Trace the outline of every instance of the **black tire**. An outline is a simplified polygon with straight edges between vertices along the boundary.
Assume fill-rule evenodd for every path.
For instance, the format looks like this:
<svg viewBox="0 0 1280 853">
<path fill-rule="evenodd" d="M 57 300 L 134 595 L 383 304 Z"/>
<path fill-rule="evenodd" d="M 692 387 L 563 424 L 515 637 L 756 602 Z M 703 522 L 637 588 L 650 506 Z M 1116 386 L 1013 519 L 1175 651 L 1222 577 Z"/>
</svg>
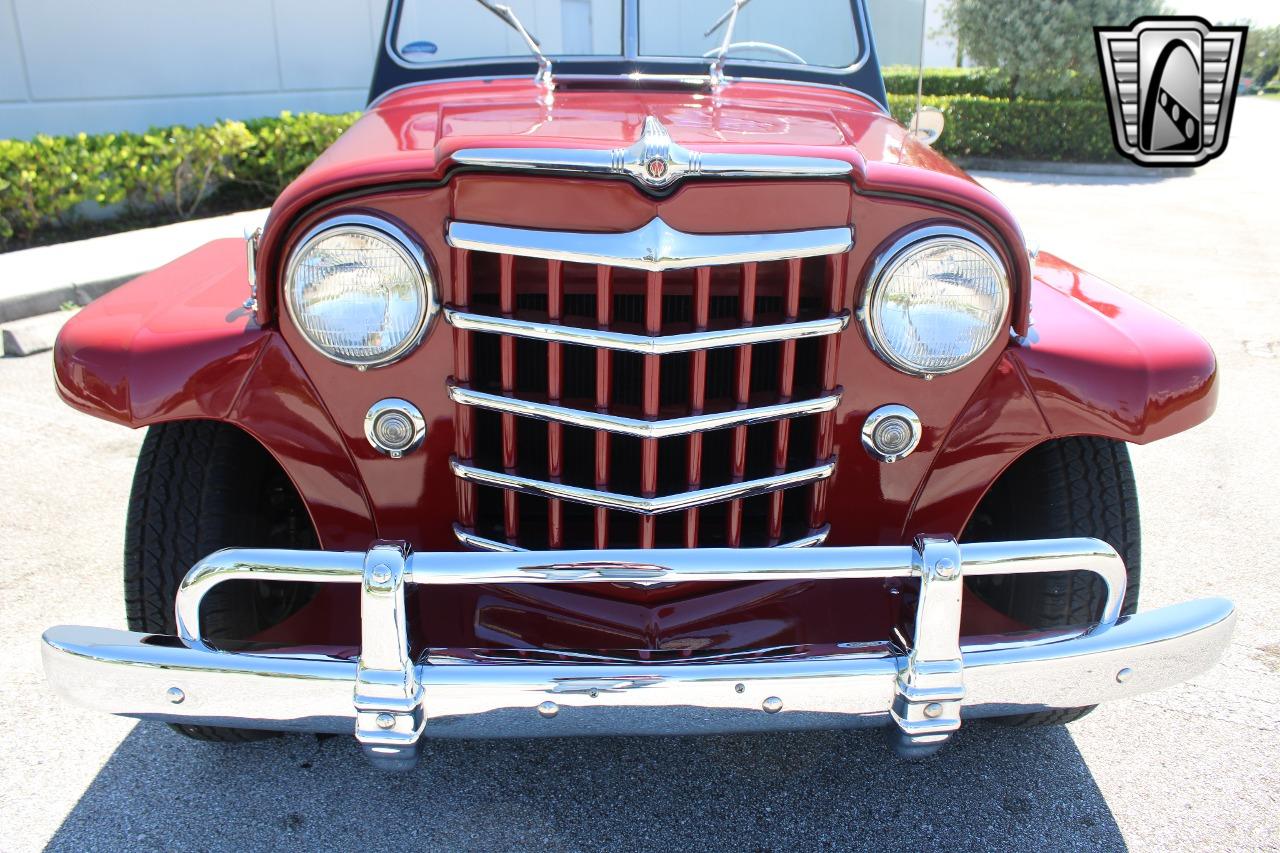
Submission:
<svg viewBox="0 0 1280 853">
<path fill-rule="evenodd" d="M 128 511 L 124 559 L 124 581 L 127 622 L 132 631 L 175 634 L 174 602 L 177 587 L 188 570 L 209 553 L 228 547 L 316 548 L 317 539 L 301 500 L 278 464 L 255 440 L 233 426 L 205 421 L 163 423 L 149 428 L 138 459 Z M 229 583 L 209 594 L 202 608 L 202 633 L 210 640 L 244 640 L 297 611 L 313 593 L 308 584 Z M 175 724 L 171 728 L 194 739 L 227 742 L 245 742 L 273 736 L 273 732 Z"/>
<path fill-rule="evenodd" d="M 1098 437 L 1071 437 L 1053 440 L 1032 449 L 1012 465 L 984 497 L 962 536 L 962 541 L 992 541 L 1074 537 L 1095 537 L 1113 546 L 1126 563 L 1128 581 L 1122 612 L 1128 615 L 1136 611 L 1140 582 L 1140 530 L 1137 492 L 1126 444 Z M 1097 620 L 1105 600 L 1105 585 L 1095 576 L 1080 571 L 969 579 L 968 587 L 990 605 L 1013 618 L 1037 629 L 1083 625 Z M 1053 710 L 998 718 L 1001 723 L 1020 726 L 1062 724 L 1082 718 L 1097 706 Z"/>
</svg>

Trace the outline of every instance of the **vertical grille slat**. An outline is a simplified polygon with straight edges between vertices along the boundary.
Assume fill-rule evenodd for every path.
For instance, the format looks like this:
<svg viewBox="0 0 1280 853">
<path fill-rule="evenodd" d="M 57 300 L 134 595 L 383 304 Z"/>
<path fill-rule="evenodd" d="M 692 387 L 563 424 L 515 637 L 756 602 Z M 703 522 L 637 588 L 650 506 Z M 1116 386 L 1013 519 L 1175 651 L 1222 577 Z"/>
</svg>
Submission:
<svg viewBox="0 0 1280 853">
<path fill-rule="evenodd" d="M 800 301 L 802 262 L 798 258 L 787 262 L 786 285 L 783 309 L 784 322 L 793 322 L 798 316 Z M 779 401 L 789 402 L 794 392 L 796 353 L 796 340 L 782 341 L 782 351 L 778 371 Z M 781 541 L 783 530 L 784 492 L 775 492 L 769 497 L 768 528 L 769 544 L 774 545 Z M 777 421 L 773 465 L 775 474 L 786 470 L 788 456 L 791 425 L 790 418 Z"/>
<path fill-rule="evenodd" d="M 706 404 L 707 353 L 704 349 L 691 353 L 690 364 L 690 397 L 688 414 L 701 415 Z M 705 331 L 709 322 L 711 271 L 710 267 L 700 267 L 695 270 L 692 313 L 694 331 Z M 688 436 L 687 447 L 687 481 L 689 490 L 693 491 L 701 487 L 703 436 L 699 431 Z M 684 542 L 686 548 L 696 548 L 699 544 L 699 509 L 695 508 L 686 511 Z"/>
<path fill-rule="evenodd" d="M 515 256 L 503 255 L 499 259 L 499 309 L 503 316 L 512 317 L 515 311 Z M 509 395 L 514 394 L 516 377 L 516 340 L 509 335 L 500 338 L 500 368 L 502 393 Z M 504 412 L 501 416 L 502 432 L 502 464 L 507 473 L 517 473 L 518 445 L 515 416 Z M 519 544 L 519 502 L 517 493 L 505 491 L 503 496 L 504 506 L 504 531 L 509 544 Z"/>
<path fill-rule="evenodd" d="M 612 267 L 602 266 L 597 268 L 596 287 L 596 323 L 602 329 L 608 329 L 613 321 Z M 596 351 L 596 377 L 595 400 L 597 410 L 607 412 L 610 406 L 612 385 L 612 351 L 602 348 Z M 597 489 L 608 490 L 611 464 L 611 433 L 600 429 L 596 434 L 595 471 L 595 485 Z M 604 549 L 609 545 L 609 511 L 601 506 L 594 509 L 594 548 Z"/>
<path fill-rule="evenodd" d="M 459 459 L 470 462 L 473 458 L 475 411 L 470 407 L 458 403 L 455 407 L 455 452 Z M 461 329 L 454 329 L 454 377 L 457 382 L 469 385 L 472 381 L 472 369 L 471 332 Z M 460 306 L 468 306 L 470 302 L 470 252 L 456 248 L 453 252 L 454 280 L 454 302 Z M 461 479 L 456 479 L 459 522 L 463 527 L 472 528 L 476 527 L 476 501 L 475 486 Z"/>
<path fill-rule="evenodd" d="M 502 550 L 655 547 L 754 547 L 821 543 L 826 535 L 827 487 L 833 466 L 839 332 L 848 321 L 844 291 L 846 255 L 735 263 L 660 271 L 537 258 L 489 251 L 454 249 L 454 283 L 445 317 L 453 325 L 455 366 L 449 392 L 456 403 L 455 445 L 459 540 L 472 547 Z"/>
<path fill-rule="evenodd" d="M 742 326 L 753 326 L 755 319 L 758 264 L 753 263 L 742 264 L 739 288 L 739 320 Z M 750 400 L 753 346 L 747 345 L 737 349 L 734 388 L 734 401 L 737 406 L 746 406 Z M 735 482 L 743 481 L 746 473 L 748 429 L 744 426 L 734 427 L 730 477 Z M 735 500 L 730 503 L 727 523 L 726 542 L 729 547 L 739 547 L 741 543 L 743 508 L 741 500 Z"/>
<path fill-rule="evenodd" d="M 827 268 L 829 301 L 828 310 L 839 310 L 844 301 L 844 291 L 846 255 L 828 257 Z M 830 336 L 822 341 L 822 390 L 828 394 L 836 388 L 840 336 Z M 819 415 L 816 442 L 816 455 L 819 460 L 829 458 L 833 453 L 835 412 L 827 412 Z M 824 522 L 826 515 L 826 501 L 830 485 L 824 481 L 813 485 L 810 513 L 810 525 L 816 528 Z"/>
<path fill-rule="evenodd" d="M 562 261 L 548 261 L 547 284 L 547 312 L 549 321 L 558 322 L 562 319 L 564 307 L 564 286 Z M 548 343 L 547 350 L 548 402 L 560 404 L 563 394 L 563 364 L 562 343 Z M 555 421 L 547 424 L 548 459 L 549 477 L 553 482 L 560 482 L 564 472 L 563 426 Z M 548 511 L 548 534 L 549 546 L 555 550 L 563 547 L 564 540 L 563 503 L 559 500 L 550 500 Z"/>
<path fill-rule="evenodd" d="M 662 332 L 663 304 L 662 294 L 663 275 L 659 272 L 648 272 L 645 281 L 645 333 L 656 336 Z M 659 416 L 661 398 L 660 377 L 660 356 L 647 354 L 644 358 L 643 405 L 643 416 L 647 419 L 655 419 Z M 657 493 L 659 466 L 659 452 L 658 439 L 644 439 L 642 444 L 641 473 L 641 497 L 655 497 Z M 642 516 L 640 520 L 639 539 L 641 548 L 654 548 L 656 543 L 657 518 L 653 516 Z"/>
</svg>

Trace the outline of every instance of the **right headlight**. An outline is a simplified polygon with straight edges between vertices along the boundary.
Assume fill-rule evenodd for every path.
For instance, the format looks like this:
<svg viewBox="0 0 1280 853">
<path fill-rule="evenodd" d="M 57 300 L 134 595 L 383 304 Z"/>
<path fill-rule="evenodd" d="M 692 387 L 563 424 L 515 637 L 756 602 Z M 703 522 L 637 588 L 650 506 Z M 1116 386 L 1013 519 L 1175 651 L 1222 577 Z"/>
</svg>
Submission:
<svg viewBox="0 0 1280 853">
<path fill-rule="evenodd" d="M 420 340 L 437 307 L 434 283 L 422 249 L 403 231 L 388 221 L 372 217 L 352 215 L 336 217 L 319 225 L 302 240 L 288 262 L 285 284 L 285 300 L 294 322 L 310 344 L 330 359 L 363 369 L 391 363 L 411 350 Z"/>
<path fill-rule="evenodd" d="M 1007 325 L 1005 317 L 1009 299 L 1008 276 L 995 250 L 979 236 L 956 228 L 930 227 L 912 232 L 889 248 L 877 263 L 861 300 L 860 317 L 871 345 L 884 360 L 903 372 L 926 376 L 946 374 L 970 364 L 988 348 Z"/>
</svg>

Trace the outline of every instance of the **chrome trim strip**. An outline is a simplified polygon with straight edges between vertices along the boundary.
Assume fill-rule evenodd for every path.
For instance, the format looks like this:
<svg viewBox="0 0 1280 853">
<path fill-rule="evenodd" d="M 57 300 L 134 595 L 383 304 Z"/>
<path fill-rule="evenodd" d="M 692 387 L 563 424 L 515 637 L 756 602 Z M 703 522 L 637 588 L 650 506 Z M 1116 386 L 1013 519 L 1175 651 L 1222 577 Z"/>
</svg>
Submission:
<svg viewBox="0 0 1280 853">
<path fill-rule="evenodd" d="M 515 553 L 525 552 L 529 550 L 512 544 L 480 536 L 466 529 L 460 524 L 455 522 L 452 527 L 455 538 L 465 547 L 471 550 L 483 552 L 494 552 Z"/>
<path fill-rule="evenodd" d="M 450 381 L 447 385 L 448 397 L 460 404 L 593 429 L 643 438 L 663 438 L 735 426 L 756 424 L 830 411 L 836 408 L 841 398 L 841 392 L 818 398 L 781 403 L 762 407 L 652 421 L 612 415 L 591 410 L 575 409 L 463 388 Z"/>
<path fill-rule="evenodd" d="M 828 537 L 831 529 L 829 524 L 826 524 L 810 535 L 802 538 L 785 543 L 781 543 L 776 547 L 789 548 L 806 548 L 817 547 L 823 545 Z"/>
<path fill-rule="evenodd" d="M 528 549 L 480 536 L 455 523 L 453 527 L 454 535 L 463 546 L 476 551 L 511 553 L 530 553 Z M 808 536 L 773 546 L 779 548 L 804 548 L 820 546 L 830 534 L 830 525 L 825 525 Z"/>
<path fill-rule="evenodd" d="M 577 81 L 594 84 L 604 81 L 612 81 L 621 85 L 639 85 L 654 77 L 671 82 L 686 81 L 691 85 L 698 83 L 709 88 L 709 79 L 704 75 L 680 73 L 664 74 L 645 72 L 635 72 L 620 74 L 610 74 L 574 72 L 571 65 L 566 66 L 565 60 L 560 60 L 556 78 L 566 83 L 561 90 L 572 88 L 568 84 Z M 726 80 L 733 83 L 770 84 L 811 87 L 822 90 L 856 94 L 871 102 L 877 109 L 876 115 L 892 117 L 885 104 L 872 95 L 844 84 L 776 77 L 758 77 L 727 75 Z M 471 74 L 447 78 L 451 82 L 491 82 L 497 80 L 524 80 L 529 78 L 529 73 Z M 380 93 L 364 107 L 366 112 L 372 111 L 392 95 L 406 90 L 429 85 L 430 81 L 415 80 L 393 86 Z"/>
<path fill-rule="evenodd" d="M 693 151 L 675 142 L 659 119 L 648 115 L 638 140 L 629 147 L 608 149 L 574 149 L 538 147 L 461 149 L 451 157 L 456 164 L 493 169 L 533 169 L 574 174 L 628 176 L 648 187 L 665 188 L 687 177 L 756 178 L 845 177 L 853 170 L 849 162 L 833 158 L 704 152 Z"/>
<path fill-rule="evenodd" d="M 518 337 L 529 339 L 652 355 L 663 355 L 701 350 L 824 336 L 839 333 L 847 327 L 850 317 L 847 311 L 835 317 L 767 326 L 713 330 L 665 336 L 650 336 L 469 313 L 446 307 L 443 312 L 446 322 L 459 329 Z"/>
<path fill-rule="evenodd" d="M 854 243 L 853 228 L 845 226 L 788 232 L 694 235 L 671 228 L 659 216 L 635 231 L 621 233 L 546 231 L 457 221 L 449 222 L 447 243 L 454 248 L 588 264 L 657 271 L 752 262 L 761 262 L 837 254 L 849 251 Z"/>
<path fill-rule="evenodd" d="M 769 477 L 652 498 L 637 497 L 556 483 L 474 467 L 451 457 L 450 464 L 455 475 L 470 482 L 553 499 L 560 499 L 644 515 L 655 515 L 684 510 L 733 499 L 750 497 L 825 479 L 834 473 L 835 463 L 831 462 L 798 471 L 775 475 Z"/>
</svg>

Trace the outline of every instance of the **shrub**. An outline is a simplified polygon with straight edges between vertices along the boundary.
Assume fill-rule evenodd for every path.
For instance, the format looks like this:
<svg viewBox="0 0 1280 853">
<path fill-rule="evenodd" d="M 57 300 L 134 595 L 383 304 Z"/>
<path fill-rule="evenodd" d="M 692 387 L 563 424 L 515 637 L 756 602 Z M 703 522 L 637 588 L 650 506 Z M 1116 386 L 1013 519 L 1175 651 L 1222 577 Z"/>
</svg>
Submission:
<svg viewBox="0 0 1280 853">
<path fill-rule="evenodd" d="M 190 128 L 177 126 L 166 129 L 153 129 L 142 135 L 122 134 L 103 148 L 107 167 L 102 174 L 98 198 L 101 204 L 124 201 L 135 207 L 148 207 L 171 211 L 178 219 L 189 219 L 219 184 L 234 177 L 233 166 L 254 143 L 254 139 L 242 121 L 225 121 L 208 127 L 200 126 Z"/>
<path fill-rule="evenodd" d="M 77 137 L 56 137 L 39 136 L 32 140 L 0 140 L 0 246 L 12 239 L 27 241 L 40 228 L 60 221 L 89 196 L 95 184 L 93 180 L 95 153 L 89 137 L 82 134 Z"/>
<path fill-rule="evenodd" d="M 358 118 L 359 113 L 335 115 L 319 114 L 296 114 L 285 112 L 278 117 L 248 121 L 246 125 L 254 143 L 239 154 L 233 181 L 273 199 L 299 174 L 325 150 Z"/>
<path fill-rule="evenodd" d="M 1000 68 L 973 67 L 969 68 L 925 68 L 923 74 L 923 95 L 928 96 L 946 96 L 969 95 L 997 98 L 1012 98 L 1014 93 L 1009 75 Z M 1096 78 L 1070 70 L 1057 76 L 1059 89 L 1054 96 L 1054 100 L 1085 100 L 1102 97 L 1102 90 Z M 889 94 L 915 95 L 917 90 L 917 78 L 919 71 L 915 66 L 888 66 L 884 71 L 885 88 Z"/>
<path fill-rule="evenodd" d="M 946 127 L 935 148 L 949 156 L 1061 161 L 1107 161 L 1116 159 L 1106 104 L 1101 101 L 1016 101 L 976 96 L 924 97 L 924 105 L 940 108 L 946 116 Z M 893 117 L 906 124 L 915 110 L 915 96 L 891 95 L 889 101 Z"/>
<path fill-rule="evenodd" d="M 926 68 L 923 72 L 923 95 L 928 96 L 977 95 L 982 96 L 1008 98 L 1011 94 L 1007 76 L 998 68 Z M 883 73 L 886 90 L 889 94 L 916 95 L 919 69 L 908 64 L 885 67 Z"/>
<path fill-rule="evenodd" d="M 154 128 L 144 133 L 118 133 L 64 137 L 39 136 L 32 140 L 0 140 L 0 250 L 29 243 L 39 231 L 75 224 L 78 206 L 87 202 L 105 206 L 122 204 L 158 219 L 190 219 L 216 194 L 233 193 L 235 202 L 243 207 L 270 205 L 281 190 L 353 123 L 359 114 L 332 115 L 284 113 L 278 117 L 245 122 L 223 121 L 210 126 Z"/>
</svg>

